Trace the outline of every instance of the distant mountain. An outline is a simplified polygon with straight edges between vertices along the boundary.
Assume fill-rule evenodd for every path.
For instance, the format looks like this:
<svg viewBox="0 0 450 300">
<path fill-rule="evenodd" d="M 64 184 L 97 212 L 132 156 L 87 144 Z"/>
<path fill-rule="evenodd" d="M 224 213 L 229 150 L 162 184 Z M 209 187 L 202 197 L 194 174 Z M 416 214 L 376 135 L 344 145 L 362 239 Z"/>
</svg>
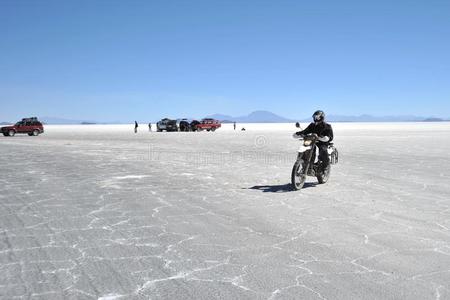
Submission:
<svg viewBox="0 0 450 300">
<path fill-rule="evenodd" d="M 247 115 L 238 117 L 234 117 L 227 115 L 220 114 L 216 114 L 208 116 L 209 118 L 213 118 L 221 121 L 225 123 L 235 122 L 244 123 L 288 123 L 294 121 L 280 116 L 268 111 L 255 111 Z"/>
<path fill-rule="evenodd" d="M 445 122 L 446 120 L 440 118 L 430 117 L 431 118 L 427 118 L 422 121 L 424 122 Z"/>
<path fill-rule="evenodd" d="M 80 124 L 84 122 L 87 122 L 92 123 L 91 121 L 81 120 L 77 120 L 67 119 L 55 117 L 39 117 L 38 119 L 45 124 L 54 125 L 71 125 Z"/>
<path fill-rule="evenodd" d="M 366 114 L 361 115 L 357 116 L 333 115 L 329 115 L 326 117 L 327 121 L 332 122 L 420 122 L 424 121 L 431 122 L 436 122 L 442 119 L 436 118 L 428 118 L 420 116 L 409 115 L 387 116 L 374 116 Z M 305 122 L 310 122 L 312 118 L 309 118 L 301 120 Z"/>
<path fill-rule="evenodd" d="M 366 114 L 362 114 L 364 115 L 354 116 L 331 115 L 330 114 L 327 118 L 328 121 L 339 122 L 415 122 L 422 121 L 426 118 L 423 117 L 411 115 L 386 116 L 374 116 Z"/>
<path fill-rule="evenodd" d="M 118 121 L 108 122 L 99 122 L 88 120 L 77 120 L 69 119 L 54 117 L 39 117 L 38 119 L 45 124 L 52 125 L 83 125 L 104 124 L 121 124 L 123 123 Z"/>
<path fill-rule="evenodd" d="M 13 123 L 7 122 L 0 122 L 0 125 L 10 125 Z"/>
<path fill-rule="evenodd" d="M 215 114 L 207 116 L 207 118 L 211 118 L 222 121 L 222 122 L 226 121 L 233 122 L 234 117 L 228 115 L 218 114 Z"/>
<path fill-rule="evenodd" d="M 246 123 L 281 123 L 292 122 L 294 121 L 280 116 L 268 111 L 256 111 L 251 113 L 247 116 L 245 116 L 237 118 L 239 122 Z"/>
</svg>

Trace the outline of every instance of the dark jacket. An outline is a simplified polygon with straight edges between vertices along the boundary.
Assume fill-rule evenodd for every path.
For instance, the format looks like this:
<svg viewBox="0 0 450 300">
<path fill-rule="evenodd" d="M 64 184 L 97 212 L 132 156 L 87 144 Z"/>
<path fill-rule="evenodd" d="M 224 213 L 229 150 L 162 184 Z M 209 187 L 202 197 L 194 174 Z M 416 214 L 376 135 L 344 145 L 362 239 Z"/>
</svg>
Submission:
<svg viewBox="0 0 450 300">
<path fill-rule="evenodd" d="M 333 140 L 333 131 L 331 125 L 325 122 L 320 123 L 316 125 L 315 123 L 310 123 L 306 129 L 302 131 L 298 132 L 298 134 L 304 134 L 302 135 L 313 133 L 317 134 L 320 138 L 325 136 L 329 137 L 329 141 L 327 142 L 320 142 L 320 141 L 316 144 L 321 145 L 326 145 Z"/>
</svg>

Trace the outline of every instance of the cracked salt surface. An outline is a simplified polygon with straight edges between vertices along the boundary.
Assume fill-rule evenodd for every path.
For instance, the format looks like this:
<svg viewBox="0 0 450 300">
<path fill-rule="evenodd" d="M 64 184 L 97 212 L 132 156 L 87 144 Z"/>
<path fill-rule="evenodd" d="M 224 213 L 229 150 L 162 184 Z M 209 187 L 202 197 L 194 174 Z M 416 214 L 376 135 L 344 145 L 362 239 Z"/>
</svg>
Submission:
<svg viewBox="0 0 450 300">
<path fill-rule="evenodd" d="M 290 138 L 295 126 L 282 124 L 246 124 L 247 132 L 234 132 L 228 124 L 215 133 L 132 133 L 127 126 L 47 126 L 45 135 L 37 137 L 20 136 L 0 139 L 1 164 L 0 193 L 0 299 L 362 299 L 450 299 L 450 164 L 448 157 L 450 146 L 450 127 L 449 123 L 399 124 L 335 124 L 336 142 L 341 154 L 341 163 L 333 168 L 331 180 L 325 185 L 309 185 L 301 192 L 290 192 L 287 186 L 298 143 Z M 267 142 L 263 147 L 254 143 L 263 134 Z M 424 150 L 423 145 L 433 145 L 438 137 L 441 142 Z"/>
</svg>

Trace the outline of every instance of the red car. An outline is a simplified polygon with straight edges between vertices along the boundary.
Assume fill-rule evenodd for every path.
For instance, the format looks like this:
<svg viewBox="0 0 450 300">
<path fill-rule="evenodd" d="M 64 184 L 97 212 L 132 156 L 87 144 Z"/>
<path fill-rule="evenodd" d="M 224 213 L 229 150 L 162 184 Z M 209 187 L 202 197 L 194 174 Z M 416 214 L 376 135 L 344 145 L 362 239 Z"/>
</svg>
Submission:
<svg viewBox="0 0 450 300">
<path fill-rule="evenodd" d="M 214 119 L 208 118 L 204 118 L 200 123 L 196 125 L 198 131 L 206 130 L 209 131 L 214 131 L 219 128 L 221 127 L 221 125 L 220 121 Z"/>
<path fill-rule="evenodd" d="M 30 136 L 36 136 L 44 132 L 44 129 L 42 123 L 37 120 L 37 118 L 33 117 L 31 118 L 25 118 L 18 122 L 14 125 L 10 126 L 6 126 L 1 128 L 0 129 L 4 136 L 14 136 L 16 133 L 27 134 Z"/>
</svg>

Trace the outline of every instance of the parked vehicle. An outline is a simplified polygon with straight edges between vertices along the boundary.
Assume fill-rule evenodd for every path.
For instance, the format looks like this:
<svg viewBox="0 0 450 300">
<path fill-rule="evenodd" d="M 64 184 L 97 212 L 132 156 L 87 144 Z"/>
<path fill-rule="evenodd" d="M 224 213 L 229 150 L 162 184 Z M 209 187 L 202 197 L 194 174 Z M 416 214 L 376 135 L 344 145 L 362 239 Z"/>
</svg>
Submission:
<svg viewBox="0 0 450 300">
<path fill-rule="evenodd" d="M 294 138 L 299 139 L 302 143 L 300 148 L 298 151 L 298 157 L 293 167 L 291 177 L 292 187 L 294 190 L 298 190 L 302 188 L 305 182 L 307 176 L 315 176 L 320 184 L 327 182 L 329 178 L 332 164 L 338 163 L 338 152 L 332 143 L 329 144 L 328 149 L 328 154 L 330 158 L 330 163 L 324 171 L 320 169 L 321 162 L 315 159 L 319 156 L 315 154 L 317 150 L 316 143 L 319 137 L 315 134 L 311 134 L 299 136 L 294 133 Z"/>
<path fill-rule="evenodd" d="M 32 118 L 25 118 L 15 124 L 16 125 L 1 127 L 0 130 L 4 136 L 13 136 L 16 134 L 27 134 L 30 136 L 37 136 L 45 131 L 42 123 L 35 117 L 30 117 Z"/>
<path fill-rule="evenodd" d="M 221 127 L 221 125 L 220 121 L 210 118 L 205 118 L 196 126 L 198 131 L 206 130 L 207 131 L 214 131 L 219 128 Z"/>
<path fill-rule="evenodd" d="M 178 121 L 178 131 L 184 132 L 188 132 L 191 131 L 190 121 L 187 119 L 182 119 Z"/>
<path fill-rule="evenodd" d="M 167 132 L 172 131 L 178 131 L 177 121 L 166 118 L 165 118 L 158 122 L 157 123 L 157 130 L 158 132 L 167 131 Z"/>
<path fill-rule="evenodd" d="M 192 122 L 191 120 L 190 126 L 190 130 L 192 131 L 196 131 L 198 130 L 197 126 L 201 123 L 197 120 L 193 120 Z"/>
</svg>

